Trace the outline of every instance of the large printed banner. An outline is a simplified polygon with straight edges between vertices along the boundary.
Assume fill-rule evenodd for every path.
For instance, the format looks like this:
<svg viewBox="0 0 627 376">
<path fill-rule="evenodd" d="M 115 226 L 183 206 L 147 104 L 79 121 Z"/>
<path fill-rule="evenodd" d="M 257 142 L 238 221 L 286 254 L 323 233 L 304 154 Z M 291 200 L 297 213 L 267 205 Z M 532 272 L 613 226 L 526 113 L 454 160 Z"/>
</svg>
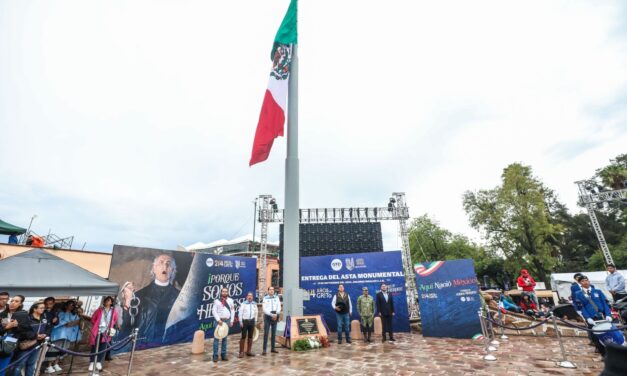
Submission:
<svg viewBox="0 0 627 376">
<path fill-rule="evenodd" d="M 114 245 L 109 279 L 120 284 L 122 289 L 118 297 L 118 304 L 122 312 L 122 324 L 118 339 L 126 338 L 135 328 L 139 328 L 139 339 L 136 347 L 140 349 L 191 341 L 196 330 L 204 330 L 206 338 L 212 338 L 216 323 L 211 313 L 214 300 L 219 299 L 221 288 L 226 287 L 237 308 L 249 291 L 254 293 L 256 286 L 256 259 L 252 258 L 226 256 L 198 253 L 170 251 Z M 236 316 L 235 324 L 230 333 L 240 332 L 239 320 Z"/>
<path fill-rule="evenodd" d="M 472 259 L 464 259 L 460 260 L 451 260 L 426 263 L 419 263 L 415 265 L 417 285 L 418 289 L 423 337 L 472 338 L 474 334 L 481 333 L 478 311 L 481 307 L 480 296 Z"/>
<path fill-rule="evenodd" d="M 331 331 L 337 331 L 337 321 L 335 311 L 331 304 L 333 296 L 337 293 L 339 284 L 343 284 L 350 298 L 353 308 L 353 314 L 350 320 L 359 319 L 356 307 L 357 298 L 362 294 L 362 287 L 368 287 L 370 293 L 374 298 L 379 291 L 381 283 L 385 283 L 388 287 L 388 291 L 394 300 L 395 314 L 393 321 L 393 329 L 397 332 L 406 332 L 410 330 L 404 275 L 400 250 L 389 252 L 379 252 L 306 257 L 300 258 L 300 287 L 308 291 L 310 295 L 310 300 L 304 302 L 304 314 L 323 314 L 326 321 Z"/>
</svg>

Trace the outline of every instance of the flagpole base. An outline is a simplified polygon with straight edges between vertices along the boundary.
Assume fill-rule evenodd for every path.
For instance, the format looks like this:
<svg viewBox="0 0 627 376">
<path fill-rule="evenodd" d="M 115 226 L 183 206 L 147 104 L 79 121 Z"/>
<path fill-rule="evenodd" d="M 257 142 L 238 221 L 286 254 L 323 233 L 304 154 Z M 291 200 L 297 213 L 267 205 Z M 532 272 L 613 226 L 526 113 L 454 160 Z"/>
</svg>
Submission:
<svg viewBox="0 0 627 376">
<path fill-rule="evenodd" d="M 489 343 L 494 346 L 497 346 L 501 343 L 497 340 L 494 340 Z"/>
<path fill-rule="evenodd" d="M 564 368 L 568 368 L 573 369 L 578 367 L 573 363 L 569 361 L 561 361 L 558 363 L 559 367 Z"/>
<path fill-rule="evenodd" d="M 490 354 L 483 356 L 483 358 L 484 360 L 489 361 L 496 361 L 497 359 L 494 355 Z"/>
<path fill-rule="evenodd" d="M 500 336 L 501 340 L 504 341 L 508 340 L 509 337 L 504 334 Z"/>
<path fill-rule="evenodd" d="M 497 351 L 497 348 L 493 346 L 489 346 L 488 349 L 488 351 Z"/>
</svg>

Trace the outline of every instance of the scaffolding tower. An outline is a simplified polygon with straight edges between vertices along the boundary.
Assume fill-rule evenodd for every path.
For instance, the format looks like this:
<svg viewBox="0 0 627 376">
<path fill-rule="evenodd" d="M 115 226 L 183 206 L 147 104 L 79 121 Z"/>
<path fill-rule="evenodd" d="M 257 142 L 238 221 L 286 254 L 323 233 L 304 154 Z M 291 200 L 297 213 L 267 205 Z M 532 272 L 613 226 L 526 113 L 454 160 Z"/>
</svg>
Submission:
<svg viewBox="0 0 627 376">
<path fill-rule="evenodd" d="M 597 205 L 617 201 L 622 201 L 627 200 L 627 189 L 612 190 L 604 191 L 600 191 L 598 184 L 595 180 L 583 180 L 575 182 L 578 186 L 580 203 L 585 206 L 591 221 L 594 230 L 600 245 L 606 264 L 614 264 L 609 248 L 605 240 L 602 230 L 595 213 L 595 208 Z"/>
<path fill-rule="evenodd" d="M 408 308 L 411 320 L 419 317 L 417 302 L 418 295 L 409 244 L 409 232 L 407 222 L 410 218 L 404 192 L 394 192 L 386 207 L 327 208 L 299 209 L 299 223 L 340 223 L 363 222 L 376 222 L 384 220 L 393 220 L 399 222 L 399 234 L 402 244 L 402 258 Z M 259 195 L 260 207 L 258 213 L 258 220 L 261 224 L 261 237 L 259 287 L 260 291 L 264 291 L 266 284 L 266 265 L 268 230 L 268 223 L 283 223 L 283 210 L 279 210 L 275 199 L 270 195 Z"/>
</svg>

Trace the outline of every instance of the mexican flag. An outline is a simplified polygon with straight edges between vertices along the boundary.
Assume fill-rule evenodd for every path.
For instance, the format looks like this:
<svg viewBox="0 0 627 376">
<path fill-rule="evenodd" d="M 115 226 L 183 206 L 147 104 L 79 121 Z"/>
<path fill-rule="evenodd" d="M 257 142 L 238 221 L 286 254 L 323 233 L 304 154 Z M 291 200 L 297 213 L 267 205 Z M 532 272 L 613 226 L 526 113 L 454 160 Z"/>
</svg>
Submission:
<svg viewBox="0 0 627 376">
<path fill-rule="evenodd" d="M 268 158 L 275 138 L 284 135 L 284 126 L 287 110 L 287 102 L 292 46 L 297 43 L 297 0 L 292 0 L 276 35 L 271 53 L 272 67 L 270 74 L 268 86 L 264 98 L 255 135 L 249 167 Z"/>
</svg>

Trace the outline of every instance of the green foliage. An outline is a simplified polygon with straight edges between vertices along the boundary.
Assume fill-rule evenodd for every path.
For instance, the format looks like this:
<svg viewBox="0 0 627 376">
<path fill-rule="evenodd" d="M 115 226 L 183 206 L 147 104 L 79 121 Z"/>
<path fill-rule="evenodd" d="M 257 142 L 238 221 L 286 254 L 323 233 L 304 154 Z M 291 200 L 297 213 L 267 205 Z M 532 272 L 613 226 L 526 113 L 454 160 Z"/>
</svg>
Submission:
<svg viewBox="0 0 627 376">
<path fill-rule="evenodd" d="M 505 257 L 504 268 L 515 276 L 522 267 L 528 269 L 540 280 L 548 283 L 550 273 L 558 262 L 559 249 L 555 243 L 564 230 L 564 226 L 560 222 L 559 214 L 566 209 L 557 200 L 553 192 L 532 175 L 531 167 L 515 163 L 505 168 L 501 177 L 501 184 L 495 188 L 476 192 L 465 192 L 463 201 L 465 210 L 469 216 L 471 226 L 483 232 L 491 248 L 499 250 Z"/>
<path fill-rule="evenodd" d="M 602 183 L 596 188 L 601 191 L 627 189 L 627 154 L 622 154 L 613 159 L 610 160 L 610 164 L 602 168 L 596 170 L 595 179 Z M 614 201 L 603 204 L 599 211 L 611 215 L 625 227 L 627 227 L 627 200 L 620 201 Z"/>
<path fill-rule="evenodd" d="M 609 165 L 599 169 L 597 169 L 595 176 L 599 178 L 605 187 L 615 190 L 626 188 L 625 183 L 627 180 L 627 154 L 622 154 L 611 160 Z"/>
<path fill-rule="evenodd" d="M 301 340 L 296 340 L 293 345 L 293 349 L 296 351 L 304 351 L 309 350 L 311 349 L 311 345 L 309 341 L 306 339 L 299 339 Z"/>
<path fill-rule="evenodd" d="M 603 258 L 597 237 L 591 225 L 590 219 L 587 213 L 580 213 L 572 216 L 567 213 L 562 217 L 565 230 L 558 239 L 557 243 L 560 249 L 560 260 L 556 268 L 557 272 L 568 272 L 578 270 L 601 270 L 605 269 Z M 627 235 L 625 226 L 615 217 L 614 213 L 597 211 L 596 215 L 613 258 L 618 267 L 626 267 L 627 263 L 621 261 L 620 254 L 621 250 L 627 250 Z"/>
<path fill-rule="evenodd" d="M 498 283 L 502 282 L 503 274 L 503 259 L 495 254 L 487 250 L 482 246 L 471 241 L 466 237 L 460 234 L 453 234 L 448 230 L 443 228 L 434 220 L 430 218 L 426 214 L 413 220 L 409 229 L 409 239 L 412 258 L 413 263 L 420 262 L 427 262 L 443 260 L 472 258 L 475 263 L 475 269 L 478 276 L 488 275 L 490 278 Z"/>
</svg>

